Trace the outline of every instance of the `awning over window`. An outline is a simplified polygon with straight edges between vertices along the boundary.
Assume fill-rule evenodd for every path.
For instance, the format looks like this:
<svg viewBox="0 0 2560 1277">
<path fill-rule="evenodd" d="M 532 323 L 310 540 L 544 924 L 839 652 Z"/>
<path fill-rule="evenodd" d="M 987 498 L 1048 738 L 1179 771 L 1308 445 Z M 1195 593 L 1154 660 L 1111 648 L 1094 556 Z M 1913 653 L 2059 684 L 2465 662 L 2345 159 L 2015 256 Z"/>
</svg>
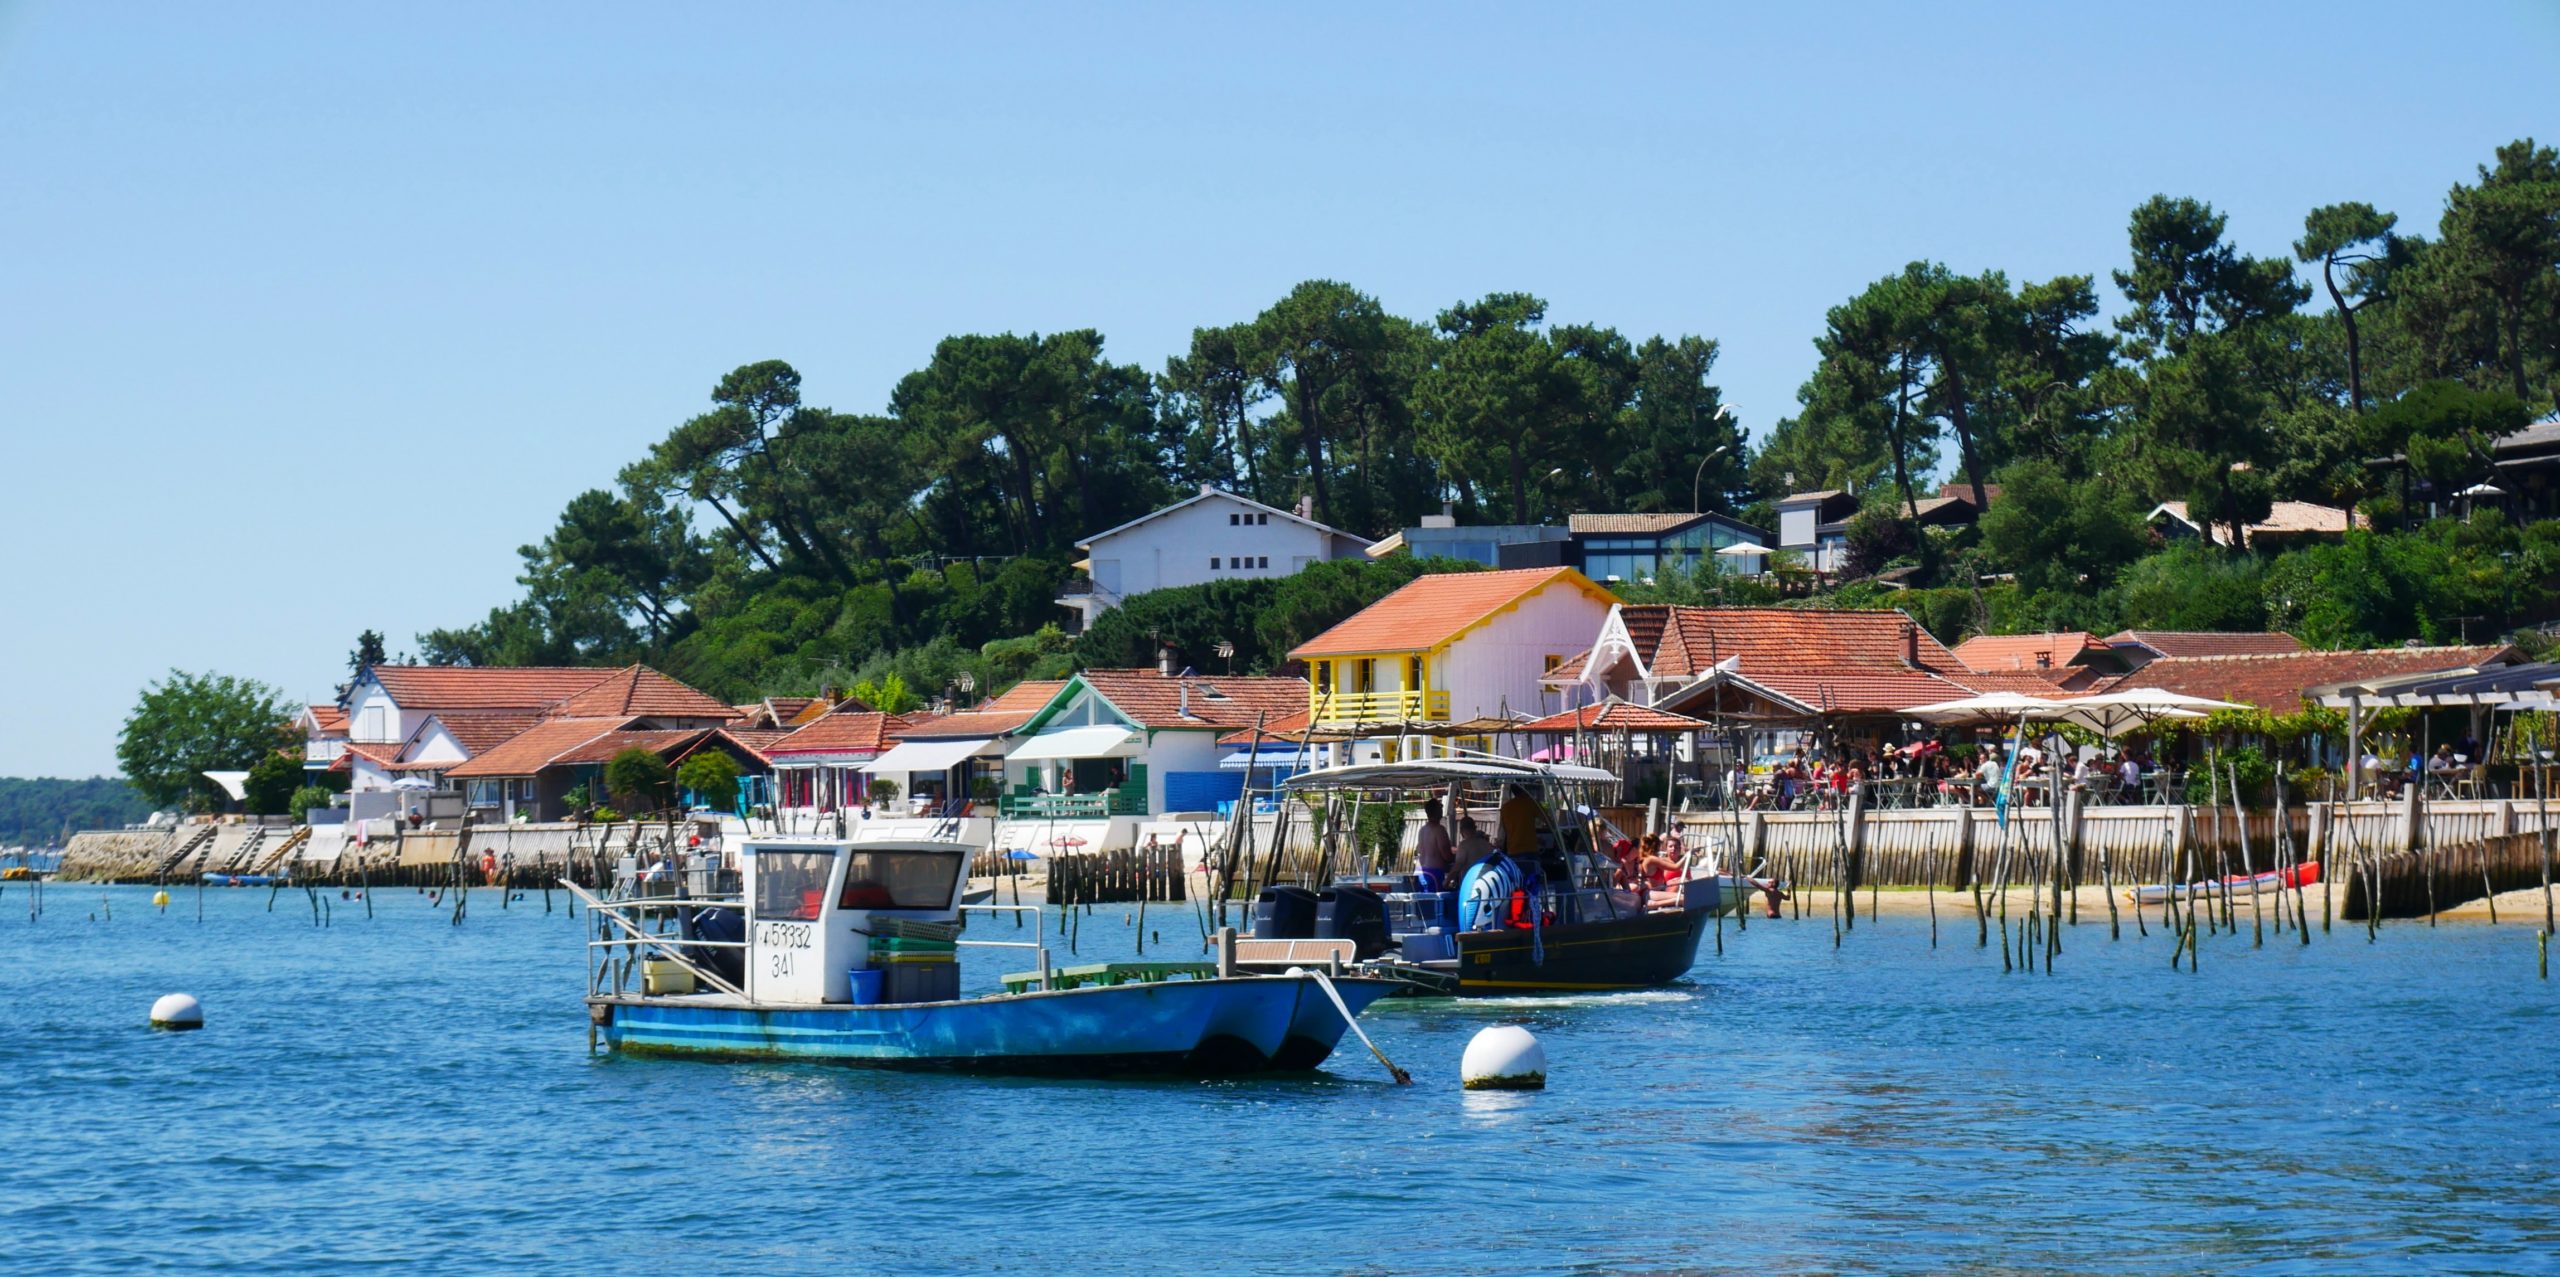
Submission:
<svg viewBox="0 0 2560 1277">
<path fill-rule="evenodd" d="M 868 774 L 937 773 L 946 771 L 963 760 L 974 755 L 991 743 L 992 738 L 958 738 L 902 742 L 858 769 Z"/>
<path fill-rule="evenodd" d="M 1125 726 L 1111 725 L 1068 728 L 1027 738 L 1007 755 L 1009 760 L 1023 762 L 1106 757 L 1130 743 L 1135 734 Z"/>
<path fill-rule="evenodd" d="M 1258 753 L 1251 750 L 1237 750 L 1224 756 L 1219 765 L 1221 769 L 1242 771 L 1250 767 L 1259 771 L 1300 769 L 1318 765 L 1323 752 L 1317 749 L 1303 749 L 1293 742 L 1284 746 L 1265 745 Z"/>
</svg>

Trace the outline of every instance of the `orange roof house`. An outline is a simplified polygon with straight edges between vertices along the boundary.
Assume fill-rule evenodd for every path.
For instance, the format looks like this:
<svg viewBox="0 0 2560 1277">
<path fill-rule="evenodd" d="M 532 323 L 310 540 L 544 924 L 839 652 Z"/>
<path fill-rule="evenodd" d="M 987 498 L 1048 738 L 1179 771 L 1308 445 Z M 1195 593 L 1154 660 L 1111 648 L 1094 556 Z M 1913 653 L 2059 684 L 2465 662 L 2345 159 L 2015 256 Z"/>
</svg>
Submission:
<svg viewBox="0 0 2560 1277">
<path fill-rule="evenodd" d="M 656 729 L 703 728 L 738 721 L 733 708 L 641 664 L 617 668 L 413 666 L 381 665 L 361 670 L 340 704 L 351 740 L 390 749 L 390 757 L 377 757 L 381 750 L 360 751 L 347 763 L 359 791 L 392 784 L 390 773 L 450 772 L 462 762 L 478 759 L 545 720 L 639 720 L 636 725 Z"/>
<path fill-rule="evenodd" d="M 605 801 L 603 772 L 612 759 L 631 748 L 657 754 L 672 769 L 705 748 L 727 753 L 743 774 L 761 772 L 770 762 L 760 751 L 721 728 L 648 728 L 640 717 L 560 717 L 546 718 L 485 753 L 448 769 L 447 777 L 465 784 L 466 804 L 480 819 L 548 821 L 575 815 L 572 792 L 583 788 L 590 801 Z M 700 800 L 724 807 L 734 800 L 734 795 L 699 795 Z"/>
<path fill-rule="evenodd" d="M 727 704 L 646 666 L 637 664 L 613 671 L 603 679 L 563 701 L 549 712 L 562 717 L 646 716 L 662 726 L 712 726 L 736 720 L 738 713 Z"/>
<path fill-rule="evenodd" d="M 780 736 L 763 751 L 777 762 L 864 761 L 882 752 L 895 743 L 902 723 L 892 716 L 873 711 L 834 712 Z"/>
<path fill-rule="evenodd" d="M 1308 664 L 1305 704 L 1318 726 L 1372 723 L 1447 723 L 1499 714 L 1542 712 L 1553 704 L 1541 676 L 1587 648 L 1617 599 L 1606 590 L 1570 567 L 1425 575 L 1416 579 L 1296 648 L 1289 655 Z"/>
<path fill-rule="evenodd" d="M 1755 717 L 1886 716 L 1917 705 L 1961 698 L 1977 689 L 1976 682 L 2004 682 L 2016 675 L 1978 676 L 1923 627 L 1899 610 L 1685 607 L 1665 605 L 1621 605 L 1609 615 L 1589 652 L 1559 668 L 1547 681 L 1569 695 L 1590 699 L 1610 697 L 1696 715 L 1711 712 L 1747 714 Z M 2039 678 L 2032 685 L 2048 695 L 2058 690 Z"/>
</svg>

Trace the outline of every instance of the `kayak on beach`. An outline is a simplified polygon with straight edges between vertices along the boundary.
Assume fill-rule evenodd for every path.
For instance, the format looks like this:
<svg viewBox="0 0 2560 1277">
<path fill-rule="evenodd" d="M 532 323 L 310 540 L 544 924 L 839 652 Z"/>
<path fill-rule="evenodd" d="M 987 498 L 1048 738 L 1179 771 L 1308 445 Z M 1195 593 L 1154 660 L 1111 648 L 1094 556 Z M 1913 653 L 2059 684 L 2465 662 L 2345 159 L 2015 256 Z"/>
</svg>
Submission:
<svg viewBox="0 0 2560 1277">
<path fill-rule="evenodd" d="M 2286 870 L 2228 876 L 2220 879 L 2187 884 L 2156 884 L 2126 888 L 2125 897 L 2136 904 L 2158 904 L 2174 898 L 2184 901 L 2199 892 L 2212 896 L 2230 895 L 2247 896 L 2317 884 L 2320 868 L 2317 862 L 2309 862 Z"/>
</svg>

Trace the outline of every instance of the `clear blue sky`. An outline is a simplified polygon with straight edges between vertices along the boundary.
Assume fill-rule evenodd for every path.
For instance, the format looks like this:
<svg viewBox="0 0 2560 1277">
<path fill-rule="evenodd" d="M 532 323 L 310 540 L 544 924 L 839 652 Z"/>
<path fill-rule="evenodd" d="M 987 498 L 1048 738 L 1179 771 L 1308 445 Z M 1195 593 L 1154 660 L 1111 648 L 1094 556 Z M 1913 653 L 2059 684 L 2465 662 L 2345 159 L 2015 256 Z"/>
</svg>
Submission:
<svg viewBox="0 0 2560 1277">
<path fill-rule="evenodd" d="M 1195 326 L 1246 319 L 1302 278 L 1342 278 L 1411 316 L 1496 289 L 1543 294 L 1554 317 L 1720 340 L 1719 380 L 1755 432 L 1789 411 L 1825 309 L 1915 257 L 2034 278 L 2119 265 L 2127 211 L 2156 191 L 2211 199 L 2252 252 L 2283 252 L 2310 206 L 2363 198 L 2431 231 L 2446 187 L 2517 135 L 2560 141 L 2560 6 L 2491 0 L 2462 5 L 2173 3 L 1707 6 L 201 5 L 0 5 L 0 586 L 0 776 L 112 773 L 114 737 L 141 684 L 173 666 L 242 674 L 325 699 L 358 630 L 381 628 L 399 650 L 421 629 L 473 620 L 514 593 L 515 548 L 702 402 L 717 375 L 750 359 L 791 360 L 815 402 L 867 411 L 947 333 L 1098 327 L 1117 357 L 1159 367 Z"/>
</svg>

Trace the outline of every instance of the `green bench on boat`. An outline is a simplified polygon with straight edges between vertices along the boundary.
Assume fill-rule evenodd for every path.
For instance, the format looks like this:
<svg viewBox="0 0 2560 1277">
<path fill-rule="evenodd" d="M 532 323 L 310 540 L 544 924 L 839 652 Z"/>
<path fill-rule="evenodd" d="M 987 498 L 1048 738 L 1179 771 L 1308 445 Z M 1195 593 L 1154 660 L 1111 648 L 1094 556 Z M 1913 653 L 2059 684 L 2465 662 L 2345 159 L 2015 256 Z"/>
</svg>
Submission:
<svg viewBox="0 0 2560 1277">
<path fill-rule="evenodd" d="M 1051 990 L 1073 989 L 1089 985 L 1106 987 L 1132 983 L 1152 983 L 1177 978 L 1207 979 L 1215 977 L 1217 969 L 1214 963 L 1129 961 L 1092 963 L 1052 968 L 1049 974 Z M 1017 993 L 1038 987 L 1041 976 L 1036 970 L 1003 974 L 1000 979 L 1008 993 Z"/>
</svg>

